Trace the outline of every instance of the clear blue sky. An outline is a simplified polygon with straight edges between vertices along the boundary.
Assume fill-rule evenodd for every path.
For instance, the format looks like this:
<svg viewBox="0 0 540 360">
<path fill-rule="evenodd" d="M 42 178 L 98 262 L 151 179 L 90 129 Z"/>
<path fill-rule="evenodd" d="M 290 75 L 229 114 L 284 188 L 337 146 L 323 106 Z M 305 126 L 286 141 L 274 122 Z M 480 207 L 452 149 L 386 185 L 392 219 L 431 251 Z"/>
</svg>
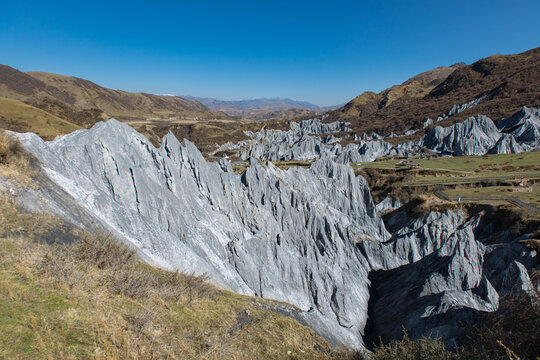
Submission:
<svg viewBox="0 0 540 360">
<path fill-rule="evenodd" d="M 540 1 L 472 1 L 392 1 L 388 0 L 356 1 L 293 1 L 111 1 L 36 1 L 0 0 L 0 62 L 25 71 L 37 70 L 81 77 L 110 88 L 161 94 L 166 93 L 233 99 L 278 96 L 310 101 L 320 105 L 343 103 L 366 90 L 378 91 L 425 70 L 462 61 L 470 63 L 495 53 L 509 54 L 521 52 L 540 45 Z"/>
</svg>

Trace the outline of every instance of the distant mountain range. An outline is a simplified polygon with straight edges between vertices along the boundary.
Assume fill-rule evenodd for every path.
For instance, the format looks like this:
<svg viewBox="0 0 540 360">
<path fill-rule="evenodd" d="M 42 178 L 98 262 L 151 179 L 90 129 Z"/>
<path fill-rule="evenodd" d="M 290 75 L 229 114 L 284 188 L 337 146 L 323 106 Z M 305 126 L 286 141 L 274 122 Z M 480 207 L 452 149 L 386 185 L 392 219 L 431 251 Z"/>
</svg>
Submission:
<svg viewBox="0 0 540 360">
<path fill-rule="evenodd" d="M 188 96 L 183 96 L 184 98 L 197 101 L 203 104 L 212 110 L 217 111 L 221 111 L 231 116 L 244 117 L 261 120 L 270 119 L 291 119 L 298 116 L 311 114 L 315 115 L 338 108 L 341 105 L 321 107 L 306 101 L 299 101 L 286 98 L 263 98 L 227 101 L 213 98 L 208 98 Z M 311 112 L 299 111 L 297 110 L 307 110 Z M 288 111 L 296 108 L 297 111 Z"/>
<path fill-rule="evenodd" d="M 129 92 L 104 88 L 90 81 L 74 77 L 40 72 L 22 72 L 6 65 L 0 65 L 0 127 L 17 131 L 34 131 L 52 137 L 56 130 L 65 133 L 79 127 L 87 128 L 98 121 L 112 117 L 122 120 L 141 119 L 168 120 L 186 118 L 201 120 L 243 118 L 255 120 L 285 120 L 265 123 L 264 128 L 287 128 L 286 121 L 314 117 L 326 113 L 330 116 L 324 122 L 346 121 L 351 123 L 350 128 L 357 134 L 376 132 L 381 135 L 404 132 L 411 128 L 421 129 L 427 117 L 435 120 L 441 115 L 444 119 L 439 125 L 447 126 L 475 114 L 483 114 L 495 120 L 507 117 L 519 110 L 523 106 L 540 106 L 540 47 L 515 55 L 493 55 L 469 65 L 461 63 L 446 67 L 439 67 L 414 76 L 399 85 L 395 85 L 379 93 L 365 92 L 339 108 L 321 107 L 305 101 L 299 101 L 283 98 L 268 98 L 228 101 L 210 98 L 186 97 Z M 178 136 L 189 138 L 205 139 L 213 145 L 230 140 L 232 131 L 236 140 L 243 138 L 244 123 L 236 129 L 227 129 L 227 136 L 217 132 L 219 139 L 205 134 L 192 124 L 174 124 L 160 121 L 160 129 L 154 138 L 158 138 L 176 126 Z M 41 123 L 35 122 L 35 118 L 47 119 Z"/>
</svg>

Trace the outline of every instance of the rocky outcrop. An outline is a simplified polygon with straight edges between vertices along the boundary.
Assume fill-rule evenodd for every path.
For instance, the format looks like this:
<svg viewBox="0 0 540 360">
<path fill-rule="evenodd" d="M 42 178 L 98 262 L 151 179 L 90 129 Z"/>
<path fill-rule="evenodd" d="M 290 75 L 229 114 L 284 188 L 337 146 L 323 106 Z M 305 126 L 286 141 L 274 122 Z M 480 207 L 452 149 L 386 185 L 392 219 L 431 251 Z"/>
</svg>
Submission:
<svg viewBox="0 0 540 360">
<path fill-rule="evenodd" d="M 126 124 L 112 120 L 59 138 L 51 142 L 43 142 L 36 134 L 16 134 L 23 144 L 42 164 L 44 186 L 30 191 L 36 195 L 19 197 L 29 207 L 54 214 L 75 223 L 78 215 L 84 217 L 83 228 L 98 227 L 112 232 L 136 250 L 143 259 L 162 267 L 207 274 L 218 285 L 237 292 L 285 301 L 300 308 L 296 317 L 332 342 L 362 348 L 364 338 L 393 338 L 404 323 L 416 335 L 427 334 L 438 329 L 451 339 L 461 331 L 454 318 L 470 319 L 475 311 L 491 311 L 497 307 L 497 292 L 507 289 L 510 281 L 526 284 L 526 275 L 523 271 L 534 255 L 510 236 L 502 246 L 484 245 L 478 219 L 465 220 L 460 212 L 433 212 L 424 217 L 411 218 L 404 206 L 386 217 L 386 226 L 378 215 L 365 179 L 355 175 L 351 167 L 338 164 L 324 153 L 308 169 L 296 168 L 281 170 L 270 163 L 264 165 L 251 157 L 245 174 L 235 175 L 230 164 L 225 158 L 216 163 L 207 163 L 196 147 L 186 140 L 183 145 L 170 133 L 164 137 L 160 148 L 155 148 L 149 141 Z M 259 135 L 262 143 L 271 135 L 284 140 L 283 151 L 287 151 L 287 141 L 298 136 L 287 132 L 268 132 Z M 373 145 L 383 141 L 371 141 L 365 148 L 380 151 Z M 390 305 L 393 316 L 387 316 L 384 311 Z M 308 144 L 309 136 L 302 134 L 301 138 Z"/>
<path fill-rule="evenodd" d="M 480 155 L 484 154 L 494 146 L 501 135 L 493 122 L 485 116 L 480 115 L 474 118 L 472 117 L 464 121 L 445 128 L 438 126 L 431 130 L 421 141 L 421 145 L 427 148 L 438 152 L 444 155 L 452 155 L 456 156 L 465 155 Z"/>
<path fill-rule="evenodd" d="M 434 124 L 434 123 L 433 119 L 429 118 L 423 123 L 423 129 L 424 129 Z"/>
<path fill-rule="evenodd" d="M 376 212 L 380 215 L 391 210 L 401 207 L 402 204 L 397 200 L 391 197 L 387 197 L 381 201 L 377 204 L 376 205 Z"/>
<path fill-rule="evenodd" d="M 463 323 L 472 324 L 481 312 L 497 311 L 499 297 L 511 291 L 529 291 L 532 285 L 526 269 L 534 267 L 536 251 L 526 251 L 520 241 L 510 236 L 505 243 L 487 246 L 477 230 L 482 220 L 476 216 L 466 223 L 458 212 L 430 213 L 424 220 L 408 218 L 405 210 L 399 210 L 390 220 L 400 227 L 386 243 L 363 243 L 358 245 L 365 257 L 370 260 L 370 267 L 374 270 L 370 274 L 371 288 L 366 343 L 401 339 L 404 327 L 412 340 L 427 336 L 442 337 L 450 348 L 459 341 L 465 330 Z M 393 252 L 394 256 L 387 255 Z"/>
<path fill-rule="evenodd" d="M 322 123 L 323 118 L 321 119 L 313 119 L 305 120 L 298 122 L 291 122 L 290 127 L 291 131 L 299 135 L 316 135 L 332 133 L 341 132 L 349 132 L 352 130 L 346 126 L 351 124 L 347 122 L 342 122 Z"/>
<path fill-rule="evenodd" d="M 239 152 L 239 156 L 243 159 L 255 158 L 273 161 L 288 161 L 292 160 L 311 161 L 320 158 L 327 158 L 342 164 L 354 162 L 370 162 L 380 157 L 412 154 L 419 149 L 416 143 L 406 143 L 395 146 L 383 140 L 360 141 L 343 146 L 337 143 L 340 139 L 332 135 L 323 138 L 306 135 L 298 135 L 294 131 L 264 130 L 260 132 L 248 134 L 253 140 Z"/>
<path fill-rule="evenodd" d="M 502 119 L 498 121 L 497 125 L 500 130 L 505 132 L 509 132 L 513 131 L 519 127 L 529 123 L 533 124 L 536 128 L 540 126 L 540 108 L 529 108 L 524 106 L 522 109 L 508 119 Z"/>
<path fill-rule="evenodd" d="M 469 118 L 462 123 L 458 123 L 446 128 L 436 127 L 421 140 L 421 145 L 443 154 L 456 156 L 463 155 L 481 155 L 487 153 L 493 154 L 510 153 L 519 153 L 525 151 L 533 151 L 540 147 L 540 108 L 531 108 L 523 107 L 523 109 L 507 119 L 499 120 L 496 128 L 491 119 L 480 115 L 475 118 Z"/>
<path fill-rule="evenodd" d="M 372 273 L 370 277 L 372 284 L 372 294 L 370 310 L 370 333 L 376 334 L 385 342 L 390 340 L 399 339 L 403 336 L 403 325 L 411 338 L 416 339 L 422 336 L 440 336 L 450 345 L 454 343 L 460 333 L 460 322 L 470 320 L 475 311 L 496 311 L 500 297 L 487 278 L 482 268 L 485 249 L 483 245 L 475 240 L 470 227 L 465 227 L 454 232 L 438 250 L 416 262 L 393 270 Z"/>
<path fill-rule="evenodd" d="M 419 156 L 423 147 L 440 154 L 453 156 L 510 153 L 517 153 L 525 151 L 533 151 L 540 148 L 540 108 L 524 108 L 510 118 L 499 120 L 497 127 L 487 116 L 479 115 L 448 127 L 437 126 L 417 142 L 405 142 L 394 146 L 375 133 L 371 134 L 354 135 L 354 142 L 342 147 L 338 142 L 342 139 L 329 135 L 324 138 L 309 135 L 335 131 L 344 131 L 346 123 L 321 124 L 320 119 L 306 120 L 299 123 L 292 123 L 290 131 L 265 130 L 255 133 L 247 133 L 253 139 L 249 144 L 243 143 L 240 155 L 243 159 L 254 157 L 266 160 L 279 161 L 299 160 L 308 161 L 324 157 L 340 163 L 369 162 L 381 157 L 392 156 Z M 433 124 L 433 120 L 429 119 L 424 123 L 424 128 Z M 416 130 L 409 130 L 405 135 L 411 135 Z M 388 138 L 399 136 L 392 133 Z"/>
<path fill-rule="evenodd" d="M 145 259 L 159 266 L 208 274 L 216 284 L 236 292 L 281 300 L 295 305 L 303 311 L 305 320 L 333 341 L 359 347 L 367 312 L 367 264 L 358 259 L 355 252 L 356 239 L 385 240 L 388 236 L 381 219 L 377 217 L 366 181 L 354 175 L 350 167 L 323 160 L 315 162 L 310 169 L 290 169 L 284 172 L 270 164 L 266 167 L 253 160 L 244 175 L 236 175 L 226 159 L 216 163 L 207 163 L 194 145 L 186 141 L 183 146 L 171 133 L 164 137 L 161 147 L 157 149 L 144 137 L 125 124 L 112 120 L 105 123 L 99 123 L 88 131 L 79 131 L 46 143 L 34 134 L 18 135 L 25 147 L 43 163 L 45 174 L 65 191 L 89 214 L 103 222 L 124 240 L 139 250 Z"/>
<path fill-rule="evenodd" d="M 497 142 L 488 152 L 490 154 L 512 154 L 519 153 L 523 152 L 523 148 L 517 141 L 513 135 L 507 134 L 502 134 L 502 135 Z"/>
</svg>

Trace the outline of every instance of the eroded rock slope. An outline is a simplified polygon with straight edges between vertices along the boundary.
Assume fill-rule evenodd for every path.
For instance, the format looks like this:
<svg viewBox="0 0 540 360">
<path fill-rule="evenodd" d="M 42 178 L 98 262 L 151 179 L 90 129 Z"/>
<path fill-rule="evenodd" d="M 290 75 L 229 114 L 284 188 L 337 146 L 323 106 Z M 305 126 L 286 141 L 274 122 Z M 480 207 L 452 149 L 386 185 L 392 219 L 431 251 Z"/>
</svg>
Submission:
<svg viewBox="0 0 540 360">
<path fill-rule="evenodd" d="M 513 244 L 498 261 L 488 259 L 487 253 L 498 250 L 484 244 L 474 231 L 478 219 L 465 220 L 458 212 L 432 213 L 426 217 L 414 219 L 398 211 L 388 223 L 392 230 L 391 235 L 378 215 L 365 180 L 355 176 L 351 168 L 326 158 L 315 161 L 309 169 L 291 168 L 285 171 L 270 164 L 264 165 L 253 159 L 244 175 L 235 175 L 229 162 L 224 159 L 217 163 L 208 163 L 190 141 L 182 145 L 171 133 L 164 137 L 160 148 L 155 148 L 149 141 L 126 124 L 112 120 L 59 138 L 51 142 L 43 142 L 36 134 L 17 134 L 25 147 L 41 161 L 44 176 L 60 196 L 51 196 L 51 191 L 37 196 L 20 196 L 21 202 L 40 202 L 39 210 L 52 212 L 73 222 L 73 210 L 86 217 L 83 226 L 90 224 L 106 229 L 137 249 L 142 258 L 159 266 L 206 274 L 218 285 L 237 292 L 285 301 L 300 308 L 298 318 L 334 343 L 363 348 L 365 338 L 393 338 L 399 322 L 414 330 L 414 336 L 430 333 L 443 325 L 446 337 L 451 338 L 459 333 L 459 326 L 441 315 L 451 310 L 470 318 L 470 311 L 493 311 L 498 305 L 497 293 L 507 288 L 501 276 L 511 271 L 525 288 L 528 277 L 526 270 L 535 254 L 527 250 L 510 236 L 506 243 Z M 379 313 L 387 306 L 402 309 L 405 304 L 415 310 L 388 319 Z M 387 271 L 399 271 L 399 276 L 384 276 Z M 416 290 L 405 297 L 406 289 L 414 286 Z M 421 267 L 423 276 L 416 274 Z"/>
</svg>

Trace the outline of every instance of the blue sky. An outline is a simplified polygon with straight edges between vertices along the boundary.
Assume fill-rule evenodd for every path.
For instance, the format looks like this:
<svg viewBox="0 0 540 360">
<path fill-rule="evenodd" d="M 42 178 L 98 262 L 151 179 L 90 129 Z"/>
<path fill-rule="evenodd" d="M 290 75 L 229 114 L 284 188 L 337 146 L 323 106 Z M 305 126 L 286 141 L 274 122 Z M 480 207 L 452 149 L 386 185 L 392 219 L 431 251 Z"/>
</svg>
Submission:
<svg viewBox="0 0 540 360">
<path fill-rule="evenodd" d="M 86 78 L 106 87 L 125 90 L 234 99 L 264 97 L 287 97 L 327 105 L 342 103 L 367 90 L 378 91 L 401 82 L 418 73 L 439 66 L 462 62 L 470 63 L 495 53 L 508 54 L 521 52 L 540 45 L 540 1 L 384 1 L 317 1 L 256 1 L 22 1 L 0 0 L 0 62 L 25 71 L 38 70 Z"/>
</svg>

